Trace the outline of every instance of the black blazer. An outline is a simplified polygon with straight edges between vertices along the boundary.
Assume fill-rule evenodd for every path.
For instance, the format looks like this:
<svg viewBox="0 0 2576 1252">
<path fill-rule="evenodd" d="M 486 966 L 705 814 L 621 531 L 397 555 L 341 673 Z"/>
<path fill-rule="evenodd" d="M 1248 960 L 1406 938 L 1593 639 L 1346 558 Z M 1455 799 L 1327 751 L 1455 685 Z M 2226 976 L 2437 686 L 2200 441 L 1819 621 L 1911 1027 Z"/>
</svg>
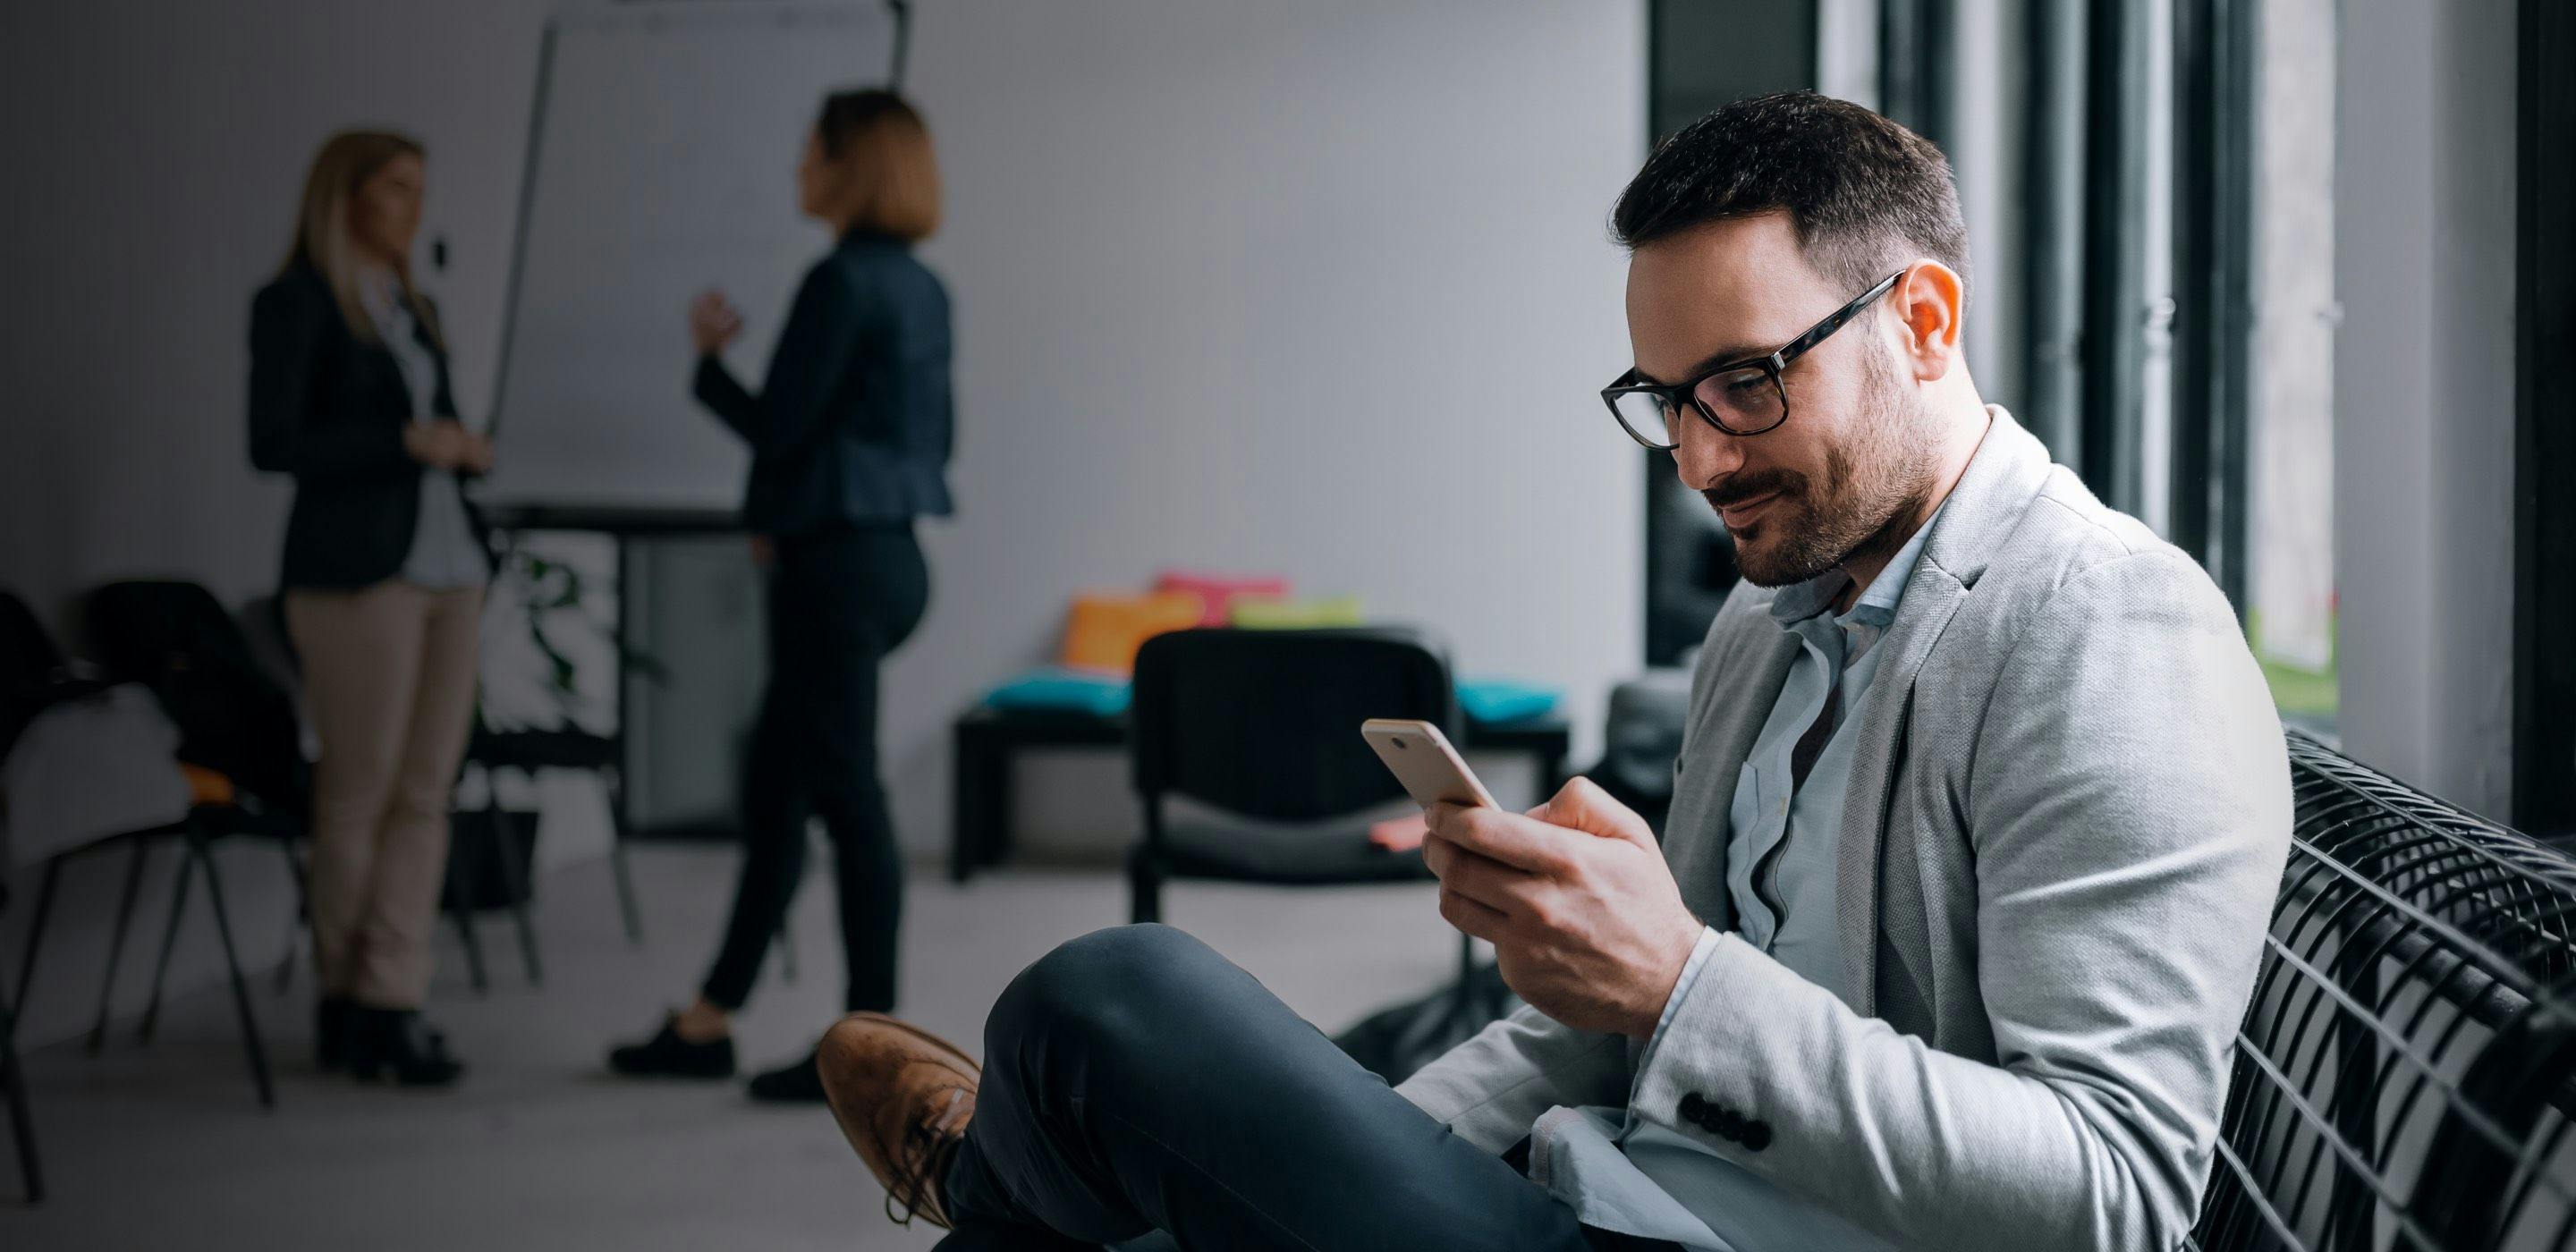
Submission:
<svg viewBox="0 0 2576 1252">
<path fill-rule="evenodd" d="M 952 511 L 944 470 L 952 447 L 951 334 L 948 299 L 941 283 L 900 240 L 853 231 L 807 273 L 771 359 L 762 393 L 753 396 L 712 353 L 699 359 L 693 387 L 695 396 L 751 445 L 754 458 L 742 510 L 752 531 L 786 538 L 835 525 L 885 525 Z"/>
<path fill-rule="evenodd" d="M 411 549 L 424 467 L 405 452 L 401 435 L 411 418 L 412 399 L 392 352 L 380 343 L 362 341 L 351 331 L 328 285 L 316 270 L 297 265 L 260 290 L 252 301 L 249 424 L 250 457 L 256 469 L 293 475 L 297 490 L 286 533 L 281 586 L 349 589 L 367 586 L 398 574 Z M 445 355 L 422 329 L 420 337 L 437 362 L 432 414 L 455 416 Z M 483 527 L 469 500 L 466 511 L 480 536 Z"/>
</svg>

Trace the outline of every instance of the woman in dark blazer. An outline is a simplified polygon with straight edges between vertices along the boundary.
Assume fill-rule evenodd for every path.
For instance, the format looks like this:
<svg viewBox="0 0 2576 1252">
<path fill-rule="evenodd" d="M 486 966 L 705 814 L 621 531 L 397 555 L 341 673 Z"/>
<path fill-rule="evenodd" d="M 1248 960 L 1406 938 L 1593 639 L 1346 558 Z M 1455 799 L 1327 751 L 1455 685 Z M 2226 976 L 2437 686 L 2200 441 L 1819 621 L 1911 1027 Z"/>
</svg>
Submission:
<svg viewBox="0 0 2576 1252">
<path fill-rule="evenodd" d="M 807 816 L 820 815 L 834 845 L 849 1009 L 883 1011 L 893 1007 L 903 867 L 878 769 L 879 665 L 918 626 L 928 599 L 927 569 L 912 519 L 951 512 L 945 474 L 952 433 L 950 313 L 943 285 L 910 251 L 937 226 L 940 192 L 930 142 L 918 113 L 891 91 L 840 92 L 826 99 L 798 173 L 803 211 L 837 229 L 837 246 L 805 275 L 757 396 L 738 383 L 719 355 L 738 333 L 741 319 L 719 293 L 700 296 L 689 316 L 698 353 L 694 394 L 752 447 L 744 519 L 770 560 L 770 679 L 744 782 L 745 859 L 727 931 L 698 997 L 649 1040 L 612 1051 L 611 1067 L 626 1074 L 717 1078 L 735 1072 L 730 1019 L 746 1001 L 804 868 Z M 752 1080 L 755 1098 L 819 1101 L 822 1096 L 811 1055 Z"/>
<path fill-rule="evenodd" d="M 419 1014 L 430 980 L 436 908 L 446 863 L 450 795 L 475 706 L 478 625 L 490 558 L 461 481 L 492 468 L 492 444 L 458 422 L 436 310 L 412 283 L 409 260 L 426 179 L 422 145 L 399 134 L 348 131 L 327 141 L 308 173 L 294 245 L 282 272 L 253 299 L 248 441 L 254 466 L 295 480 L 283 556 L 282 599 L 321 753 L 315 773 L 308 889 L 321 996 L 317 1011 L 317 1054 L 323 1065 L 415 1085 L 445 1085 L 462 1069 Z"/>
</svg>

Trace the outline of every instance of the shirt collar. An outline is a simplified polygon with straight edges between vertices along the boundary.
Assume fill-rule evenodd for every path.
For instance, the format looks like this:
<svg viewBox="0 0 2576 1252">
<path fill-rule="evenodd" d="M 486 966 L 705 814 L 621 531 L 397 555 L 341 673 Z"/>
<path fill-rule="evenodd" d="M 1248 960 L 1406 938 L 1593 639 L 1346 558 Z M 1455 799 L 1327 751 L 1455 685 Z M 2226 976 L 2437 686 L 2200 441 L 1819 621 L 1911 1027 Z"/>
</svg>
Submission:
<svg viewBox="0 0 2576 1252">
<path fill-rule="evenodd" d="M 371 267 L 362 272 L 359 281 L 360 303 L 377 325 L 379 333 L 390 339 L 397 332 L 408 331 L 408 310 L 403 307 L 398 283 L 392 271 L 378 267 Z"/>
<path fill-rule="evenodd" d="M 1852 608 L 1837 617 L 1842 623 L 1884 628 L 1892 622 L 1906 586 L 1928 538 L 1948 504 L 1946 500 L 1900 548 L 1856 600 Z M 1849 575 L 1838 566 L 1806 581 L 1784 589 L 1775 596 L 1770 609 L 1774 618 L 1784 626 L 1823 613 L 1849 581 Z"/>
</svg>

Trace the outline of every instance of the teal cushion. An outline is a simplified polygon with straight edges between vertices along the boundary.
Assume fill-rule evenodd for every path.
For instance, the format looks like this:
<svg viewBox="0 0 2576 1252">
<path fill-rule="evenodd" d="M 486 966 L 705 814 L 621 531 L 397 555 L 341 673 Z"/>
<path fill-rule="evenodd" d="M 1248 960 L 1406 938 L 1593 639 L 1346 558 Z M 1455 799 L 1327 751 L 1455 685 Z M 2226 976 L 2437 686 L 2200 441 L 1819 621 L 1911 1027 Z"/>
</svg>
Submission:
<svg viewBox="0 0 2576 1252">
<path fill-rule="evenodd" d="M 983 699 L 987 706 L 1002 710 L 1077 711 L 1104 717 L 1120 715 L 1128 707 L 1130 695 L 1128 680 L 1120 676 L 1052 666 L 1028 671 L 992 689 Z"/>
<path fill-rule="evenodd" d="M 1556 689 L 1528 683 L 1499 679 L 1460 680 L 1456 687 L 1459 704 L 1469 720 L 1484 723 L 1508 722 L 1544 714 L 1556 708 L 1560 695 Z"/>
</svg>

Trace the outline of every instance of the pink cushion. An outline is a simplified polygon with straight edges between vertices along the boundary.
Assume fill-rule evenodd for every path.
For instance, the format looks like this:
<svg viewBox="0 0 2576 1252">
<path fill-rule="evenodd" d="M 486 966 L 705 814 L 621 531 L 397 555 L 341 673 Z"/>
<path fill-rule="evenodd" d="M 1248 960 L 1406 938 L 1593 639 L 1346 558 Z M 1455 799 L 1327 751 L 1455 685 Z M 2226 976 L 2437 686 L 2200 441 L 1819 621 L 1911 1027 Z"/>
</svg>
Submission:
<svg viewBox="0 0 2576 1252">
<path fill-rule="evenodd" d="M 1276 597 L 1289 595 L 1290 585 L 1286 578 L 1207 574 L 1181 571 L 1165 571 L 1157 578 L 1154 588 L 1155 593 L 1186 593 L 1198 596 L 1202 603 L 1201 627 L 1217 627 L 1229 624 L 1231 603 L 1234 598 L 1246 595 Z"/>
</svg>

